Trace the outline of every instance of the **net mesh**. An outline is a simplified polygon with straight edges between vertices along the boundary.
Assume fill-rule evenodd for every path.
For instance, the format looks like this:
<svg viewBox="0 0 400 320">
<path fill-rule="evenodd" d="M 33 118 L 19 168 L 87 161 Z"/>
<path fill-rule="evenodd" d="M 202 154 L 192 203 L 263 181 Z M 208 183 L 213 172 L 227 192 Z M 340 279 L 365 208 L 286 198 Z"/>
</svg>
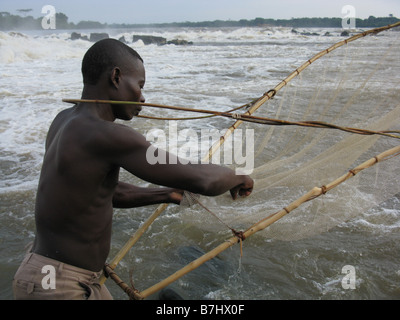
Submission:
<svg viewBox="0 0 400 320">
<path fill-rule="evenodd" d="M 398 49 L 400 42 L 400 32 L 390 31 L 381 34 L 362 38 L 328 54 L 303 71 L 253 115 L 290 121 L 320 121 L 344 127 L 353 127 L 377 131 L 388 130 L 400 130 L 400 53 Z M 202 200 L 207 207 L 229 221 L 231 225 L 248 226 L 279 210 L 311 189 L 329 183 L 366 160 L 388 149 L 399 145 L 400 140 L 388 137 L 358 135 L 331 129 L 321 129 L 287 126 L 272 126 L 244 123 L 242 129 L 255 129 L 255 168 L 251 175 L 255 181 L 255 187 L 251 197 L 232 206 L 231 200 L 226 197 Z M 304 204 L 293 213 L 278 221 L 262 232 L 264 236 L 285 240 L 295 240 L 321 233 L 370 209 L 389 199 L 396 199 L 400 191 L 399 177 L 400 157 L 395 157 L 376 166 L 344 183 L 318 199 Z M 203 226 L 212 227 L 212 218 L 208 224 L 203 220 Z"/>
<path fill-rule="evenodd" d="M 183 220 L 189 221 L 209 232 L 232 230 L 247 230 L 243 233 L 238 231 L 241 245 L 247 231 L 254 227 L 260 236 L 284 240 L 297 240 L 325 232 L 338 225 L 371 210 L 378 206 L 389 206 L 400 201 L 399 169 L 400 165 L 400 139 L 376 135 L 361 135 L 337 130 L 309 128 L 296 126 L 270 126 L 245 122 L 242 127 L 255 131 L 254 152 L 254 171 L 251 175 L 255 182 L 254 190 L 251 196 L 234 202 L 226 195 L 215 197 L 202 197 L 185 191 L 179 211 Z M 343 127 L 349 127 L 379 131 L 400 131 L 400 53 L 398 49 L 400 42 L 400 32 L 391 30 L 379 34 L 358 39 L 312 62 L 312 66 L 303 69 L 257 111 L 254 115 L 289 121 L 319 121 Z M 166 279 L 141 293 L 145 297 L 166 286 L 235 243 L 235 241 L 227 241 Z M 113 261 L 115 265 L 137 240 L 128 242 Z M 305 198 L 320 186 L 328 192 L 321 196 Z M 381 223 L 391 224 L 390 215 L 375 218 Z M 352 178 L 337 183 L 339 177 L 347 176 L 350 171 Z M 381 154 L 392 148 L 397 149 L 388 157 Z M 270 216 L 274 222 L 264 229 L 264 223 Z M 226 148 L 220 148 L 217 156 L 221 159 Z M 273 220 L 281 213 L 287 211 L 283 219 Z M 298 206 L 292 204 L 307 199 Z M 157 210 L 150 218 L 156 217 Z M 332 189 L 324 186 L 337 186 Z"/>
<path fill-rule="evenodd" d="M 198 204 L 199 198 L 200 200 L 200 195 L 196 194 L 186 191 L 184 191 L 182 199 L 180 203 L 180 206 L 185 207 L 190 207 L 195 205 Z"/>
</svg>

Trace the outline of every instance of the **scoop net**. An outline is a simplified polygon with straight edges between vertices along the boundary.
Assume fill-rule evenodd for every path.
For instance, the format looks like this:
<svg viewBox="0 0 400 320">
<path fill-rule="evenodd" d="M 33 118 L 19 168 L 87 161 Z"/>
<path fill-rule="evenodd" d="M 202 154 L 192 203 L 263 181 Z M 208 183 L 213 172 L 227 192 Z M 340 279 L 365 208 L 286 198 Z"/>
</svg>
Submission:
<svg viewBox="0 0 400 320">
<path fill-rule="evenodd" d="M 295 77 L 283 83 L 282 90 L 273 93 L 273 98 L 256 110 L 255 116 L 291 123 L 299 122 L 331 124 L 326 129 L 289 125 L 265 125 L 246 122 L 241 128 L 253 129 L 255 134 L 254 152 L 254 170 L 251 175 L 255 182 L 254 192 L 246 201 L 245 213 L 240 205 L 233 207 L 230 199 L 226 197 L 216 199 L 202 199 L 202 203 L 212 211 L 229 220 L 230 225 L 246 227 L 282 209 L 314 187 L 323 187 L 364 162 L 389 149 L 399 146 L 400 114 L 400 53 L 397 49 L 400 43 L 400 33 L 396 31 L 387 31 L 348 43 L 307 64 L 307 68 L 295 73 Z M 265 237 L 287 240 L 295 240 L 316 235 L 353 218 L 386 201 L 397 201 L 400 197 L 399 171 L 400 157 L 395 157 L 387 161 L 380 162 L 365 173 L 355 176 L 328 192 L 322 188 L 323 196 L 313 201 L 307 201 L 292 214 L 276 222 L 262 232 Z M 360 128 L 367 131 L 394 133 L 392 137 L 358 134 L 334 129 L 338 128 Z M 204 228 L 212 227 L 212 221 L 208 226 L 202 221 Z"/>
<path fill-rule="evenodd" d="M 334 227 L 358 216 L 387 201 L 400 201 L 399 169 L 400 165 L 400 142 L 399 138 L 400 126 L 400 33 L 391 27 L 388 31 L 359 36 L 356 41 L 345 41 L 310 60 L 290 76 L 256 100 L 257 107 L 252 114 L 258 117 L 286 121 L 288 125 L 269 125 L 238 121 L 227 132 L 232 133 L 239 123 L 246 129 L 254 129 L 254 170 L 251 175 L 255 182 L 254 190 L 251 196 L 233 203 L 229 196 L 210 198 L 189 194 L 184 196 L 182 219 L 197 220 L 201 211 L 201 227 L 208 230 L 218 229 L 219 219 L 237 230 L 246 230 L 245 235 L 261 222 L 262 227 L 256 230 L 261 236 L 283 240 L 297 240 L 325 232 Z M 365 131 L 384 132 L 394 136 L 384 136 L 377 134 L 361 134 L 338 130 L 338 128 L 359 128 Z M 295 125 L 294 122 L 330 124 L 324 128 Z M 204 219 L 204 208 L 215 215 Z M 278 214 L 278 218 L 267 224 L 262 223 Z M 172 282 L 176 277 L 162 283 L 159 288 Z M 151 289 L 143 291 L 144 296 L 155 290 Z M 207 255 L 203 262 L 219 253 Z M 113 269 L 124 254 L 114 261 Z M 180 275 L 190 271 L 185 269 Z"/>
</svg>

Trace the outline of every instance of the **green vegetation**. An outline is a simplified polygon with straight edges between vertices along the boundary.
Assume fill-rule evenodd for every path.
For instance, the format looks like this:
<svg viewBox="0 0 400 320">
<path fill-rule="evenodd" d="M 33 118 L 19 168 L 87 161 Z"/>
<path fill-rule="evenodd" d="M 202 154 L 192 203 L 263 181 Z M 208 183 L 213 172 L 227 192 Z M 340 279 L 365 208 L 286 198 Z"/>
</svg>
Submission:
<svg viewBox="0 0 400 320">
<path fill-rule="evenodd" d="M 160 27 L 164 28 L 173 27 L 250 27 L 271 26 L 290 27 L 295 28 L 302 27 L 306 28 L 311 27 L 338 28 L 342 27 L 342 18 L 293 18 L 288 20 L 280 19 L 267 19 L 258 17 L 252 20 L 226 21 L 221 20 L 198 22 L 182 22 L 170 23 L 148 24 L 103 24 L 99 22 L 91 21 L 82 21 L 76 24 L 68 21 L 68 17 L 62 13 L 56 13 L 56 29 L 93 29 L 116 28 Z M 22 17 L 17 15 L 13 15 L 7 12 L 0 12 L 0 30 L 17 30 L 38 29 L 42 28 L 41 24 L 43 17 L 35 18 L 31 16 L 26 16 Z M 399 19 L 390 15 L 387 17 L 378 17 L 371 16 L 367 19 L 356 19 L 356 28 L 371 28 L 383 26 L 400 21 Z M 18 12 L 25 14 L 33 10 L 29 9 L 22 9 Z"/>
</svg>

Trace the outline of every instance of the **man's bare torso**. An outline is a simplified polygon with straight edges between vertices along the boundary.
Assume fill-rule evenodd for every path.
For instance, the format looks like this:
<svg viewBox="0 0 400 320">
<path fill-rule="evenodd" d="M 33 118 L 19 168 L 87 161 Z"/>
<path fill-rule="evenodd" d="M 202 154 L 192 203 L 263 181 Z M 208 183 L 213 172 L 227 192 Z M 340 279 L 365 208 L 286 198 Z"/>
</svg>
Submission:
<svg viewBox="0 0 400 320">
<path fill-rule="evenodd" d="M 111 234 L 112 214 L 112 198 L 118 181 L 119 167 L 108 163 L 95 146 L 102 143 L 102 132 L 107 132 L 106 127 L 118 125 L 97 118 L 85 109 L 74 107 L 60 113 L 53 122 L 50 128 L 46 143 L 46 151 L 38 190 L 36 206 L 36 216 L 37 234 L 33 251 L 42 255 L 89 270 L 98 271 L 103 267 L 109 251 Z"/>
</svg>

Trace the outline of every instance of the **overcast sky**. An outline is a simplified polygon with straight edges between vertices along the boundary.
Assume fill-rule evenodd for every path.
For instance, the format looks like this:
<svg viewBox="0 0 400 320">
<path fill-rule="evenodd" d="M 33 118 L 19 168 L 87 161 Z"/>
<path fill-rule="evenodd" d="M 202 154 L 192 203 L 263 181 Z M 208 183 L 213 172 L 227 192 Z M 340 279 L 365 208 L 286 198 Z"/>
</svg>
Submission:
<svg viewBox="0 0 400 320">
<path fill-rule="evenodd" d="M 196 21 L 253 19 L 257 17 L 279 19 L 285 19 L 307 17 L 344 17 L 342 10 L 343 6 L 350 5 L 354 6 L 356 18 L 367 18 L 371 15 L 378 17 L 384 17 L 392 14 L 396 17 L 400 17 L 400 0 L 273 0 L 43 0 L 0 0 L 0 11 L 4 11 L 19 15 L 17 9 L 33 9 L 29 14 L 36 18 L 46 15 L 41 13 L 43 5 L 53 5 L 57 11 L 66 14 L 69 18 L 69 22 L 76 23 L 83 20 L 90 20 L 105 23 L 126 23 L 130 24 L 141 23 L 151 23 Z"/>
</svg>

